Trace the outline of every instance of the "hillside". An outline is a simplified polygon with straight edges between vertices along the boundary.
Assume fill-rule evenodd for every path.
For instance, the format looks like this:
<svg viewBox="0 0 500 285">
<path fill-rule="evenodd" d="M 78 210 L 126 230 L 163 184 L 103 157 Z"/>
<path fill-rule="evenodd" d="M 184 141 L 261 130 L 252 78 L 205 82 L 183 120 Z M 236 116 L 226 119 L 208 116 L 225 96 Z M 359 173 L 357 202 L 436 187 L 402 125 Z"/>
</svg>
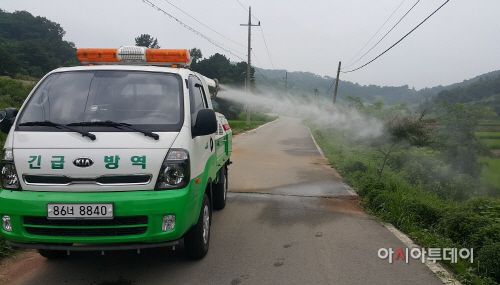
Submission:
<svg viewBox="0 0 500 285">
<path fill-rule="evenodd" d="M 0 9 L 0 75 L 6 75 L 13 76 L 17 75 L 28 76 L 39 78 L 49 71 L 61 66 L 75 65 L 79 64 L 76 57 L 76 49 L 74 43 L 62 40 L 65 34 L 64 29 L 58 24 L 49 20 L 44 17 L 36 17 L 26 11 L 18 11 L 11 13 L 4 11 Z"/>
<path fill-rule="evenodd" d="M 356 83 L 340 80 L 338 90 L 337 100 L 343 100 L 345 95 L 354 96 L 359 96 L 363 102 L 374 102 L 382 100 L 388 105 L 394 105 L 403 103 L 418 104 L 428 100 L 444 90 L 452 89 L 470 85 L 481 80 L 486 80 L 500 75 L 500 70 L 477 76 L 473 78 L 457 83 L 446 86 L 439 86 L 417 90 L 411 88 L 407 85 L 397 87 L 372 85 L 361 85 Z M 314 89 L 317 88 L 320 96 L 333 97 L 333 88 L 325 95 L 326 92 L 330 87 L 335 79 L 328 76 L 323 77 L 309 72 L 288 72 L 288 80 L 287 93 L 305 96 L 314 96 Z M 277 93 L 285 93 L 285 70 L 273 70 L 256 68 L 255 78 L 257 85 Z"/>
</svg>

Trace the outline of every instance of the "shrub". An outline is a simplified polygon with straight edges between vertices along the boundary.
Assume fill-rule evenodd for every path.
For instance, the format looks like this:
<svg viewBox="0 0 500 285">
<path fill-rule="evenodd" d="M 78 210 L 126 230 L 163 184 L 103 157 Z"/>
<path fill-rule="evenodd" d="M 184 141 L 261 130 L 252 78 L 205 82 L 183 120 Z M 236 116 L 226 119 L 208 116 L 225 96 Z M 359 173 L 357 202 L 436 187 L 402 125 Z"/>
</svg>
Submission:
<svg viewBox="0 0 500 285">
<path fill-rule="evenodd" d="M 479 249 L 485 245 L 493 243 L 500 243 L 500 224 L 498 223 L 494 223 L 478 229 L 476 230 L 478 231 L 472 234 L 470 239 L 471 241 L 471 245 L 475 248 Z"/>
<path fill-rule="evenodd" d="M 482 215 L 487 217 L 496 218 L 500 218 L 500 200 L 488 197 L 477 197 L 471 199 L 466 202 L 464 206 L 468 209 L 474 212 Z M 497 222 L 500 222 L 498 219 Z"/>
<path fill-rule="evenodd" d="M 500 243 L 494 243 L 492 244 L 486 245 L 479 251 L 477 255 L 477 259 L 476 259 L 479 264 L 479 269 L 484 275 L 492 277 L 496 282 L 500 282 Z"/>
<path fill-rule="evenodd" d="M 349 173 L 358 171 L 366 173 L 368 169 L 367 166 L 365 166 L 363 162 L 357 161 L 353 161 L 345 166 L 344 169 L 345 172 Z"/>
<path fill-rule="evenodd" d="M 417 198 L 412 198 L 407 201 L 407 208 L 409 212 L 413 213 L 416 222 L 420 223 L 421 226 L 428 229 L 433 228 L 437 224 L 443 216 L 446 209 L 441 205 L 435 202 L 430 200 L 423 197 L 415 197 Z"/>
<path fill-rule="evenodd" d="M 381 189 L 382 190 L 388 189 L 387 188 L 386 184 L 380 181 L 375 181 L 373 182 L 369 182 L 361 187 L 360 190 L 359 194 L 362 196 L 371 195 L 369 194 L 373 191 L 377 191 L 375 192 L 379 193 Z"/>
<path fill-rule="evenodd" d="M 478 229 L 486 226 L 491 223 L 491 219 L 482 216 L 471 211 L 455 211 L 451 212 L 448 212 L 442 219 L 440 223 L 443 233 L 454 241 L 460 244 L 472 245 L 472 235 L 478 231 Z"/>
</svg>

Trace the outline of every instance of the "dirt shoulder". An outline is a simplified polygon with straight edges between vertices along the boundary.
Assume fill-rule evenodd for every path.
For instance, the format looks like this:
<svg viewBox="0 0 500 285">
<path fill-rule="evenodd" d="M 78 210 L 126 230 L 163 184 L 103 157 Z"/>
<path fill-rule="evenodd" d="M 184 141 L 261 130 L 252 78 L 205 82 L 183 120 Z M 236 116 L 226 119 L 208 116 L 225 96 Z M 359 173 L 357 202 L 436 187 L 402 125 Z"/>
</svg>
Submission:
<svg viewBox="0 0 500 285">
<path fill-rule="evenodd" d="M 19 284 L 31 276 L 36 272 L 40 270 L 41 266 L 46 262 L 46 259 L 39 255 L 36 250 L 19 250 L 10 257 L 5 258 L 1 261 L 0 268 L 0 285 L 9 284 Z"/>
</svg>

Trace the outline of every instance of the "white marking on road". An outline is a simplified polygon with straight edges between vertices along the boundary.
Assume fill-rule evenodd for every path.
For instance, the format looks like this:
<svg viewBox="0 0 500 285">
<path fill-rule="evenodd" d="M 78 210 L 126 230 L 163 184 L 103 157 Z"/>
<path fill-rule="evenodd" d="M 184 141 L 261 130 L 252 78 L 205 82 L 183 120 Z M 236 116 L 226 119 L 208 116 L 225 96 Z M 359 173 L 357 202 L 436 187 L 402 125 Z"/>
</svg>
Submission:
<svg viewBox="0 0 500 285">
<path fill-rule="evenodd" d="M 345 188 L 347 192 L 349 192 L 350 195 L 358 195 L 350 186 L 344 183 L 343 182 L 344 188 Z"/>
<path fill-rule="evenodd" d="M 315 140 L 313 136 L 309 127 L 308 126 L 308 130 L 311 137 L 314 143 L 318 150 L 318 151 L 323 159 L 326 159 L 326 157 L 323 152 L 322 150 Z"/>
<path fill-rule="evenodd" d="M 432 262 L 427 259 L 425 263 L 430 270 L 435 273 L 436 276 L 441 279 L 444 284 L 448 284 L 463 285 L 459 281 L 455 279 L 451 273 L 445 268 L 441 264 Z M 401 241 L 405 244 L 408 249 L 410 250 L 414 248 L 422 248 L 416 244 L 404 233 L 395 228 L 392 224 L 384 223 L 382 224 L 391 232 Z"/>
<path fill-rule="evenodd" d="M 272 121 L 258 127 L 254 129 L 250 130 L 247 132 L 238 134 L 238 136 L 241 136 L 245 134 L 253 132 L 261 128 L 277 121 L 280 118 L 276 119 Z"/>
</svg>

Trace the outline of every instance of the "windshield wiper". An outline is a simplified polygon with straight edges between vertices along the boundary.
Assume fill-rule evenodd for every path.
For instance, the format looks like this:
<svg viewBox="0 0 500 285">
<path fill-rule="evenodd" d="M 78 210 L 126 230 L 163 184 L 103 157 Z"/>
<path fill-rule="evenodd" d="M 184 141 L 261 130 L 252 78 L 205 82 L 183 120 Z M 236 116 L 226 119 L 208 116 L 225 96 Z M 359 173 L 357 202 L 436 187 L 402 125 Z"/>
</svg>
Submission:
<svg viewBox="0 0 500 285">
<path fill-rule="evenodd" d="M 86 122 L 72 123 L 67 125 L 70 126 L 103 126 L 108 127 L 123 128 L 127 128 L 141 133 L 156 140 L 160 139 L 159 138 L 159 135 L 155 133 L 148 131 L 143 130 L 132 127 L 132 125 L 127 123 L 117 122 L 116 122 L 108 120 L 106 121 Z"/>
<path fill-rule="evenodd" d="M 67 125 L 55 123 L 51 121 L 46 120 L 44 121 L 32 121 L 18 124 L 20 125 L 18 126 L 44 126 L 60 128 L 70 130 L 74 132 L 80 133 L 83 136 L 89 137 L 92 141 L 96 139 L 95 135 L 91 133 L 79 130 L 72 128 Z"/>
</svg>

